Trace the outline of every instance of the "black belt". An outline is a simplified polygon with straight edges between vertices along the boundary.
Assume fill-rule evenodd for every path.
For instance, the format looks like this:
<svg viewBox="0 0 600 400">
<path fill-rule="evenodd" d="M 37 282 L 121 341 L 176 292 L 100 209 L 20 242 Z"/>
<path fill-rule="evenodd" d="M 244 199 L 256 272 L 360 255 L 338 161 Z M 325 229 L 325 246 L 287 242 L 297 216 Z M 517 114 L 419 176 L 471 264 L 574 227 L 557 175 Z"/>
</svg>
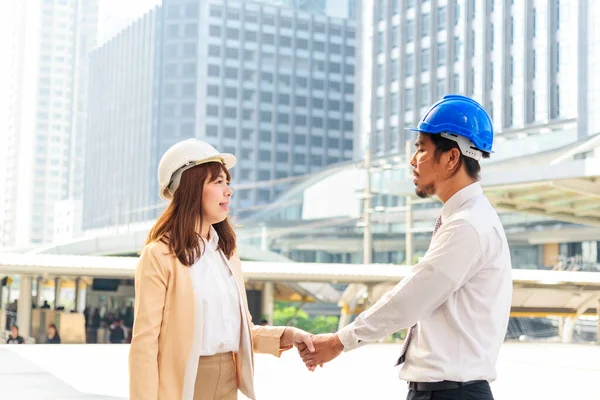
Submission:
<svg viewBox="0 0 600 400">
<path fill-rule="evenodd" d="M 429 382 L 408 382 L 408 386 L 410 390 L 417 391 L 438 391 L 459 389 L 459 388 L 473 384 L 484 382 L 484 380 L 473 380 L 475 381 L 459 382 L 451 381 Z"/>
</svg>

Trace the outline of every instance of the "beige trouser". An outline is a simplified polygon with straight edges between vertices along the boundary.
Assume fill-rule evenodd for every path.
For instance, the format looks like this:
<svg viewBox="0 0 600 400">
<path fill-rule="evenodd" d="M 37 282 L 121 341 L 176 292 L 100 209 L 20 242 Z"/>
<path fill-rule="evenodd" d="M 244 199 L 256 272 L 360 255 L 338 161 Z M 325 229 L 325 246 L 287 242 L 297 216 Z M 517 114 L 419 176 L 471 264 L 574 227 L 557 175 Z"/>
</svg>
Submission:
<svg viewBox="0 0 600 400">
<path fill-rule="evenodd" d="M 238 400 L 237 389 L 238 391 L 237 376 L 232 352 L 200 357 L 199 361 L 193 400 Z"/>
</svg>

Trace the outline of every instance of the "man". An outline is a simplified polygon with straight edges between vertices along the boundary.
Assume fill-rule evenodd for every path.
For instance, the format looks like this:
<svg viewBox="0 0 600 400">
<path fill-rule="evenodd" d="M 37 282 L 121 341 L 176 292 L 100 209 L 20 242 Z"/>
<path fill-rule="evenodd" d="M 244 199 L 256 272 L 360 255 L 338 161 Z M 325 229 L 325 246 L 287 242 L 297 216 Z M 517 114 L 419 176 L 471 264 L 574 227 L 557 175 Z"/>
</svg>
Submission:
<svg viewBox="0 0 600 400">
<path fill-rule="evenodd" d="M 508 245 L 499 217 L 483 194 L 479 181 L 480 159 L 489 157 L 492 148 L 493 134 L 491 119 L 480 104 L 464 96 L 448 95 L 431 107 L 414 131 L 418 132 L 415 152 L 410 163 L 414 169 L 414 181 L 417 196 L 424 198 L 436 195 L 444 205 L 437 221 L 428 251 L 407 277 L 370 308 L 358 316 L 355 321 L 335 334 L 316 336 L 313 340 L 317 352 L 299 349 L 304 361 L 309 368 L 328 362 L 341 353 L 381 339 L 401 329 L 408 328 L 407 336 L 399 355 L 400 378 L 409 382 L 408 400 L 465 399 L 487 400 L 493 398 L 488 382 L 496 378 L 495 363 L 507 329 L 512 293 L 511 263 Z"/>
</svg>

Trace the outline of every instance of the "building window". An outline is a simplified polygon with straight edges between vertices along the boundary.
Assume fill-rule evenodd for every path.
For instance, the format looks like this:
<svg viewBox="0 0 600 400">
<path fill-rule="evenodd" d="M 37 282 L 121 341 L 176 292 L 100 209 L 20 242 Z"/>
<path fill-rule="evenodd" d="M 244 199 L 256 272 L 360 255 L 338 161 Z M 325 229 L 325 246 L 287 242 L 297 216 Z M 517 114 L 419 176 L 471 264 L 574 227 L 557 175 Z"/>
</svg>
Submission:
<svg viewBox="0 0 600 400">
<path fill-rule="evenodd" d="M 206 128 L 206 132 L 207 136 L 213 137 L 217 137 L 218 135 L 218 127 L 213 125 L 207 125 Z"/>
<path fill-rule="evenodd" d="M 444 6 L 438 8 L 438 13 L 437 17 L 438 23 L 438 31 L 442 31 L 446 29 L 446 21 L 447 17 L 446 12 L 446 7 Z"/>
<path fill-rule="evenodd" d="M 455 4 L 455 13 L 454 17 L 455 21 L 454 21 L 457 26 L 460 20 L 460 5 L 456 3 Z"/>
<path fill-rule="evenodd" d="M 405 62 L 405 76 L 408 77 L 412 76 L 414 71 L 414 54 L 410 53 L 406 55 Z"/>
<path fill-rule="evenodd" d="M 423 107 L 429 105 L 430 101 L 429 96 L 429 85 L 430 84 L 426 83 L 421 86 L 421 106 Z"/>
<path fill-rule="evenodd" d="M 209 28 L 209 36 L 217 38 L 220 38 L 221 34 L 221 28 L 218 26 L 211 25 Z"/>
<path fill-rule="evenodd" d="M 379 0 L 378 5 L 379 16 L 379 20 L 382 21 L 385 19 L 386 12 L 385 5 L 385 0 Z"/>
<path fill-rule="evenodd" d="M 396 93 L 392 93 L 391 96 L 391 112 L 390 110 L 391 115 L 396 116 L 397 116 L 398 112 L 398 94 Z"/>
<path fill-rule="evenodd" d="M 445 85 L 445 79 L 443 78 L 441 78 L 437 80 L 437 96 L 440 97 L 444 96 L 446 94 Z"/>
<path fill-rule="evenodd" d="M 443 43 L 438 43 L 437 54 L 437 65 L 439 66 L 443 66 L 446 62 L 446 43 L 442 42 Z"/>
<path fill-rule="evenodd" d="M 379 85 L 383 85 L 384 81 L 384 68 L 382 64 L 379 64 L 378 67 L 378 83 Z"/>
<path fill-rule="evenodd" d="M 397 59 L 393 59 L 391 63 L 391 80 L 393 81 L 397 81 L 399 76 L 399 68 L 398 61 Z"/>
<path fill-rule="evenodd" d="M 379 32 L 378 37 L 378 51 L 379 53 L 383 53 L 384 49 L 384 34 L 383 32 Z"/>
<path fill-rule="evenodd" d="M 505 127 L 511 127 L 513 124 L 513 111 L 514 105 L 513 98 L 512 95 L 509 99 L 508 106 L 508 113 L 507 126 Z"/>
<path fill-rule="evenodd" d="M 422 37 L 426 37 L 429 36 L 430 14 L 424 14 L 422 17 L 422 24 L 421 29 Z"/>
<path fill-rule="evenodd" d="M 197 18 L 199 13 L 198 10 L 199 12 L 198 4 L 194 2 L 187 2 L 185 10 L 185 14 L 187 18 Z"/>
<path fill-rule="evenodd" d="M 186 24 L 184 34 L 185 32 L 185 36 L 190 37 L 195 37 L 197 34 L 197 25 L 196 23 L 192 23 L 190 24 Z"/>
<path fill-rule="evenodd" d="M 406 41 L 407 43 L 411 43 L 414 39 L 414 20 L 411 19 L 406 21 L 406 28 L 405 26 L 406 32 Z"/>
<path fill-rule="evenodd" d="M 217 65 L 213 65 L 209 64 L 208 67 L 208 76 L 213 77 L 219 77 L 220 75 L 220 67 Z"/>
<path fill-rule="evenodd" d="M 397 25 L 392 27 L 392 48 L 397 48 L 399 43 L 399 28 Z"/>
<path fill-rule="evenodd" d="M 514 82 L 514 57 L 512 56 L 510 56 L 509 67 L 509 80 L 510 84 L 513 84 Z"/>
<path fill-rule="evenodd" d="M 413 88 L 406 88 L 405 91 L 405 111 L 411 111 L 413 108 L 414 96 L 413 92 Z"/>
<path fill-rule="evenodd" d="M 421 72 L 425 72 L 429 70 L 429 61 L 430 55 L 429 48 L 425 48 L 421 50 Z"/>
<path fill-rule="evenodd" d="M 455 62 L 458 62 L 460 58 L 461 44 L 460 38 L 456 37 L 455 36 L 454 44 L 455 58 Z"/>
</svg>

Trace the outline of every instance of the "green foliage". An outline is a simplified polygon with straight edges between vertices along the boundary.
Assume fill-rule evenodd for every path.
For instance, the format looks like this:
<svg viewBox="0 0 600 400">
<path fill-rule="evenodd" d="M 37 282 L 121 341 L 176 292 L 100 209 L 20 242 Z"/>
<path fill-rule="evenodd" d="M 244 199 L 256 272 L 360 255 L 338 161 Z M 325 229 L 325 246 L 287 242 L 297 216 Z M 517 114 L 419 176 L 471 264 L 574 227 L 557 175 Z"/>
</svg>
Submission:
<svg viewBox="0 0 600 400">
<path fill-rule="evenodd" d="M 274 317 L 274 326 L 293 326 L 314 334 L 337 332 L 338 324 L 338 316 L 322 316 L 310 317 L 306 312 L 298 308 L 298 305 L 291 303 L 284 303 L 278 302 L 275 304 Z"/>
</svg>

